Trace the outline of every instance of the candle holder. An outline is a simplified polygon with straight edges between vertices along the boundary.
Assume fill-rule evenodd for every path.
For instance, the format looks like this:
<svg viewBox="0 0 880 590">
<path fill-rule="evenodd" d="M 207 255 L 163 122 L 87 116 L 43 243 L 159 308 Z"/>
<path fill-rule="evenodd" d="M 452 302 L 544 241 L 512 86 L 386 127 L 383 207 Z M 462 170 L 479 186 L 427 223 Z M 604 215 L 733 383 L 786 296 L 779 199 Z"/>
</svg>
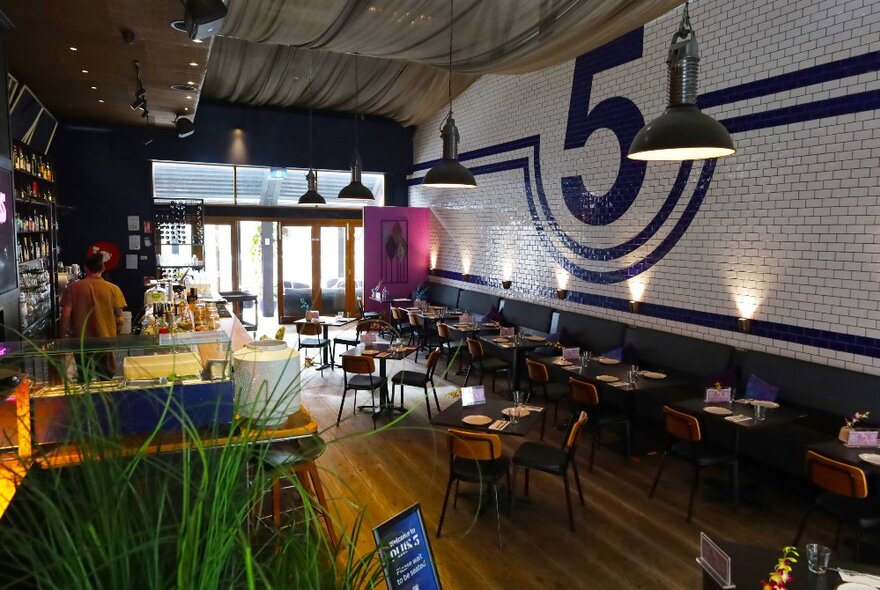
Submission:
<svg viewBox="0 0 880 590">
<path fill-rule="evenodd" d="M 512 282 L 511 280 L 503 280 L 501 283 L 503 289 L 507 290 L 511 288 Z"/>
<path fill-rule="evenodd" d="M 738 330 L 742 333 L 746 334 L 750 333 L 751 325 L 751 320 L 747 318 L 741 317 L 737 319 Z"/>
<path fill-rule="evenodd" d="M 634 314 L 638 314 L 639 312 L 640 302 L 636 300 L 630 300 L 629 302 L 629 306 L 630 312 Z"/>
<path fill-rule="evenodd" d="M 563 300 L 567 298 L 568 294 L 568 293 L 567 289 L 557 289 L 556 291 L 556 295 L 557 299 Z"/>
</svg>

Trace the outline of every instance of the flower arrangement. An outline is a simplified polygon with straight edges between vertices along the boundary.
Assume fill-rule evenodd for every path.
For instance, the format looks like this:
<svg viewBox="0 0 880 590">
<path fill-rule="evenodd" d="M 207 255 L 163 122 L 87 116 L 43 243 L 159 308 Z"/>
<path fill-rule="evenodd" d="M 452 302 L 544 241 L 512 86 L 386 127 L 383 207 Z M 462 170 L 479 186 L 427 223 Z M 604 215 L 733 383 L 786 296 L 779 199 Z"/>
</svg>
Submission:
<svg viewBox="0 0 880 590">
<path fill-rule="evenodd" d="M 864 412 L 855 412 L 851 417 L 845 418 L 846 426 L 850 428 L 854 428 L 860 421 L 868 419 L 870 416 L 870 411 L 866 411 Z"/>
<path fill-rule="evenodd" d="M 421 283 L 412 293 L 413 301 L 423 300 L 427 300 L 428 292 L 428 287 L 425 283 Z"/>
<path fill-rule="evenodd" d="M 799 556 L 797 549 L 793 546 L 787 546 L 783 548 L 783 555 L 779 558 L 775 567 L 769 574 L 769 580 L 761 580 L 761 586 L 762 590 L 785 590 L 792 579 L 791 570 L 792 572 L 792 564 L 796 563 Z"/>
</svg>

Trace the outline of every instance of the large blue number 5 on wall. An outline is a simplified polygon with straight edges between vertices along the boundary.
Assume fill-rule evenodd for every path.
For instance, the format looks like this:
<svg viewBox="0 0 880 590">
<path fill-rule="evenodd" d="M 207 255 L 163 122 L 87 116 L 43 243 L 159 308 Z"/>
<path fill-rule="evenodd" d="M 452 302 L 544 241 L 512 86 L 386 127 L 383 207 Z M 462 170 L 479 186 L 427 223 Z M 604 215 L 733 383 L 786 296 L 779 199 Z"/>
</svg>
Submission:
<svg viewBox="0 0 880 590">
<path fill-rule="evenodd" d="M 584 147 L 590 135 L 598 129 L 606 128 L 615 133 L 620 147 L 620 163 L 617 176 L 613 185 L 604 195 L 594 193 L 587 189 L 581 176 L 563 177 L 561 181 L 564 202 L 571 213 L 584 223 L 591 225 L 606 225 L 616 220 L 626 212 L 638 195 L 645 177 L 646 162 L 629 160 L 626 155 L 634 137 L 644 124 L 643 116 L 637 106 L 630 100 L 622 97 L 613 97 L 603 100 L 594 109 L 589 110 L 593 76 L 597 73 L 641 58 L 643 49 L 643 29 L 639 28 L 595 50 L 578 57 L 575 65 L 564 147 L 565 151 Z"/>
</svg>

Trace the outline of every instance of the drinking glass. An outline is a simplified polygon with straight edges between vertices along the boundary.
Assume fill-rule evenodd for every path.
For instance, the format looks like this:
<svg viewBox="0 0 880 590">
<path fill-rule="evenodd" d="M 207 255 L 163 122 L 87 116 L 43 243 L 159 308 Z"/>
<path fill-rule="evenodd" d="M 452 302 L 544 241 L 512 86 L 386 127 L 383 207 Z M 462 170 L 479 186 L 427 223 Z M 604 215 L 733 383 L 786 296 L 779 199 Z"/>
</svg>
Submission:
<svg viewBox="0 0 880 590">
<path fill-rule="evenodd" d="M 591 353 L 588 349 L 587 351 L 583 352 L 581 356 L 581 367 L 585 367 L 589 366 L 591 358 Z"/>
<path fill-rule="evenodd" d="M 629 383 L 631 387 L 635 387 L 635 384 L 638 376 L 639 370 L 637 365 L 633 364 L 630 368 L 629 375 Z"/>
<path fill-rule="evenodd" d="M 755 404 L 753 404 L 754 414 L 754 419 L 757 421 L 762 421 L 766 419 L 766 414 L 767 410 L 766 406 Z"/>
<path fill-rule="evenodd" d="M 829 564 L 831 551 L 827 546 L 816 544 L 806 544 L 808 567 L 809 571 L 816 574 L 825 574 Z"/>
<path fill-rule="evenodd" d="M 525 392 L 521 390 L 514 390 L 512 393 L 514 405 L 514 410 L 509 416 L 510 421 L 515 424 L 519 422 L 519 415 L 524 402 Z"/>
</svg>

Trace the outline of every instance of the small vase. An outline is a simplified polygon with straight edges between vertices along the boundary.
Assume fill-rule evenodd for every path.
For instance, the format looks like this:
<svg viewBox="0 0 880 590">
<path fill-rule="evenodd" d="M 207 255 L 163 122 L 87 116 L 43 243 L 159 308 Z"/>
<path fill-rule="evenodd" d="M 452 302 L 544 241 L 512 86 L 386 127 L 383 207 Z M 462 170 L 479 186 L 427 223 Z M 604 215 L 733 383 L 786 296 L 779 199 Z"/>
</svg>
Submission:
<svg viewBox="0 0 880 590">
<path fill-rule="evenodd" d="M 851 426 L 846 425 L 840 428 L 838 439 L 844 443 L 848 442 L 849 434 L 853 429 Z"/>
</svg>

